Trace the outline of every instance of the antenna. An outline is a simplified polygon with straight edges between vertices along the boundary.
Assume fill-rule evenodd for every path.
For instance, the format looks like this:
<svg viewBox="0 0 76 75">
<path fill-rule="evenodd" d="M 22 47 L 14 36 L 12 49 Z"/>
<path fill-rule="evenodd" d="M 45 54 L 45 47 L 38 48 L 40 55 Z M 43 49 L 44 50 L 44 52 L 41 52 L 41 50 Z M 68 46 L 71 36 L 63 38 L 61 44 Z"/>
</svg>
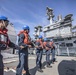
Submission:
<svg viewBox="0 0 76 75">
<path fill-rule="evenodd" d="M 50 20 L 50 24 L 52 25 L 54 16 L 53 11 L 53 9 L 48 7 L 48 5 L 46 8 L 47 12 L 48 20 Z"/>
</svg>

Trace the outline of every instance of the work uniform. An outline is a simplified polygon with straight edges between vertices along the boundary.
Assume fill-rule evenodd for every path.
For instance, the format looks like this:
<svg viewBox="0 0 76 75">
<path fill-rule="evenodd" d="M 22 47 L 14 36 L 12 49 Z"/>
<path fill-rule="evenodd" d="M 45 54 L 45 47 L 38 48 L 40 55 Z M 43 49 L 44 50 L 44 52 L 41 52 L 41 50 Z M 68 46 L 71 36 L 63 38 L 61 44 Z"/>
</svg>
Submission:
<svg viewBox="0 0 76 75">
<path fill-rule="evenodd" d="M 0 29 L 0 75 L 3 75 L 4 68 L 3 61 L 3 56 L 1 54 L 1 50 L 5 50 L 7 47 L 8 46 L 12 48 L 15 48 L 20 49 L 20 47 L 19 47 L 10 41 L 7 33 L 8 30 L 6 29 L 2 29 L 4 30 Z"/>
<path fill-rule="evenodd" d="M 48 67 L 50 64 L 50 50 L 51 48 L 49 42 L 46 41 L 42 44 L 44 44 L 44 48 L 46 53 L 46 63 Z"/>
<path fill-rule="evenodd" d="M 39 39 L 36 41 L 36 46 L 38 46 L 36 49 L 36 54 L 37 56 L 36 61 L 36 65 L 39 66 L 37 67 L 41 69 L 42 67 L 42 62 L 41 64 L 43 50 L 43 41 Z"/>
<path fill-rule="evenodd" d="M 55 60 L 55 49 L 54 42 L 52 40 L 50 43 L 52 56 L 51 61 L 54 62 Z"/>
<path fill-rule="evenodd" d="M 36 46 L 38 46 L 36 49 L 36 53 L 37 57 L 36 60 L 36 64 L 40 70 L 42 67 L 42 62 L 41 64 L 43 50 L 43 41 L 39 39 L 37 40 L 36 41 Z"/>
<path fill-rule="evenodd" d="M 16 75 L 22 75 L 22 70 L 24 69 L 26 71 L 26 75 L 31 75 L 29 74 L 28 63 L 28 46 L 30 43 L 31 39 L 29 35 L 29 34 L 24 31 L 19 31 L 21 32 L 17 35 L 19 36 L 18 43 L 19 46 L 23 46 L 25 47 L 21 50 L 19 50 L 19 63 L 16 70 Z"/>
</svg>

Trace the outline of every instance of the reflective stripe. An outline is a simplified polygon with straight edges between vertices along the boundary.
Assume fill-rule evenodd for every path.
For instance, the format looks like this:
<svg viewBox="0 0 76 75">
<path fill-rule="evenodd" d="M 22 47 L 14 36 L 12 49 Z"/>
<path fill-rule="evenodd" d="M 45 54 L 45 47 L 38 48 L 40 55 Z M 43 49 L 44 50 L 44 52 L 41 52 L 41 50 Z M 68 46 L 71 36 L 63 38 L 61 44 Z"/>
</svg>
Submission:
<svg viewBox="0 0 76 75">
<path fill-rule="evenodd" d="M 0 34 L 0 41 L 6 43 L 7 43 L 7 41 L 8 37 L 2 34 Z"/>
</svg>

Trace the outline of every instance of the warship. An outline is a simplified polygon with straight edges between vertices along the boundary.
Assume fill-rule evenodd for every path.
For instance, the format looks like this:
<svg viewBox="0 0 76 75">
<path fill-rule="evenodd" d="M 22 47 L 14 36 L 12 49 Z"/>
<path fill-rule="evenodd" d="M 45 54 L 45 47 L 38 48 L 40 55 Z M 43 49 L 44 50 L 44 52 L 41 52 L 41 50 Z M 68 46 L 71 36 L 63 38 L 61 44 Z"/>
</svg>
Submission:
<svg viewBox="0 0 76 75">
<path fill-rule="evenodd" d="M 76 26 L 72 25 L 73 18 L 72 20 L 72 18 L 73 14 L 69 14 L 67 15 L 63 18 L 62 19 L 62 15 L 60 15 L 58 16 L 58 20 L 56 20 L 56 21 L 52 19 L 54 18 L 53 9 L 48 7 L 46 9 L 47 11 L 48 19 L 50 22 L 50 24 L 43 27 L 44 37 L 48 38 L 49 39 L 53 39 L 54 42 L 57 48 L 59 48 L 61 51 L 63 48 L 63 51 L 68 49 L 70 53 L 72 50 L 74 54 L 75 51 L 76 53 L 75 49 L 76 51 Z"/>
<path fill-rule="evenodd" d="M 16 43 L 17 39 L 17 35 L 15 29 L 15 28 L 12 23 L 10 23 L 7 28 L 8 30 L 8 35 L 10 39 L 13 43 Z"/>
<path fill-rule="evenodd" d="M 16 44 L 17 40 L 17 35 L 15 29 L 15 28 L 12 23 L 9 23 L 8 28 L 7 26 L 8 32 L 8 34 L 10 41 Z M 6 50 L 2 50 L 3 53 L 13 53 L 14 54 L 15 53 L 15 49 L 9 48 L 9 46 Z"/>
</svg>

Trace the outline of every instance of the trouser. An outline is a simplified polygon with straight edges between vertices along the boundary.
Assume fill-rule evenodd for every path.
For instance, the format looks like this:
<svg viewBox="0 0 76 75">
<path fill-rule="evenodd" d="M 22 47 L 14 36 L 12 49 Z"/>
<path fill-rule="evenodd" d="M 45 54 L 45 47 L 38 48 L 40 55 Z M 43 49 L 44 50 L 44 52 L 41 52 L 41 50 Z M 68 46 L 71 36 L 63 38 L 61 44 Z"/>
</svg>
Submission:
<svg viewBox="0 0 76 75">
<path fill-rule="evenodd" d="M 52 58 L 51 59 L 53 63 L 55 60 L 55 49 L 52 49 Z"/>
<path fill-rule="evenodd" d="M 26 75 L 29 75 L 28 64 L 28 51 L 23 51 L 25 52 L 19 52 L 19 63 L 16 70 L 16 75 L 22 75 L 22 70 L 24 69 L 26 71 Z"/>
<path fill-rule="evenodd" d="M 46 64 L 49 64 L 50 66 L 50 50 L 46 50 Z"/>
<path fill-rule="evenodd" d="M 38 67 L 39 68 L 43 67 L 42 66 L 42 63 L 41 63 L 43 50 L 38 50 L 37 48 L 36 55 L 37 55 L 36 64 Z"/>
<path fill-rule="evenodd" d="M 3 61 L 3 57 L 0 53 L 0 75 L 3 75 L 4 73 L 4 68 Z"/>
</svg>

